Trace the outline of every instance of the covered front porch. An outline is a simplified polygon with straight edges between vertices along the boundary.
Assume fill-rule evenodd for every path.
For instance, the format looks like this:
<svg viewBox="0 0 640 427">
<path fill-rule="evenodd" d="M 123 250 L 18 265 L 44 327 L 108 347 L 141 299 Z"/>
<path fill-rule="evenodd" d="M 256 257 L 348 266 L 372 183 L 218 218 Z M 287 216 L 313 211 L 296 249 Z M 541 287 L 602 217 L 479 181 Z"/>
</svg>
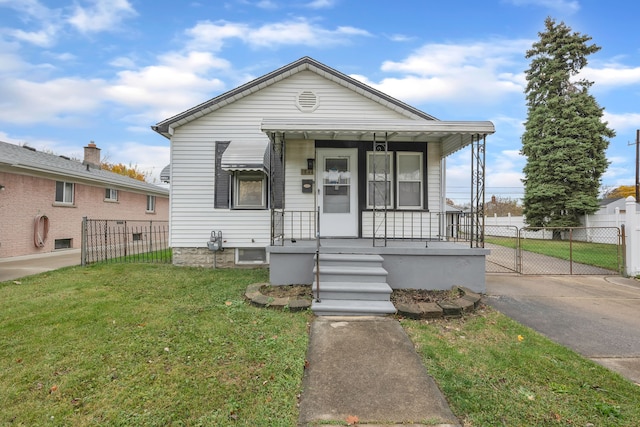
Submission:
<svg viewBox="0 0 640 427">
<path fill-rule="evenodd" d="M 488 251 L 483 248 L 484 160 L 486 135 L 494 132 L 491 122 L 446 122 L 435 120 L 341 121 L 281 120 L 263 120 L 262 129 L 270 138 L 271 202 L 271 244 L 267 249 L 270 267 L 270 280 L 272 285 L 313 284 L 315 298 L 312 307 L 315 313 L 327 315 L 386 314 L 396 311 L 388 299 L 392 289 L 403 288 L 446 290 L 454 286 L 463 286 L 479 293 L 485 292 L 485 257 Z M 447 236 L 460 235 L 449 231 L 445 198 L 445 157 L 467 146 L 471 146 L 472 213 L 469 226 L 464 231 L 465 243 L 449 241 Z"/>
</svg>

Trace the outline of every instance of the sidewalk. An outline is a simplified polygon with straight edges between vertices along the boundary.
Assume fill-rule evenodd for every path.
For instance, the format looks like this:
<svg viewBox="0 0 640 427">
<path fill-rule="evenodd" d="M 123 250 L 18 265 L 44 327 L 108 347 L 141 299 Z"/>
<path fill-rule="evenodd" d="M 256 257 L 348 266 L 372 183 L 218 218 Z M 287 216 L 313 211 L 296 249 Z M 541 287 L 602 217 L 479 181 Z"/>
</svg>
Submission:
<svg viewBox="0 0 640 427">
<path fill-rule="evenodd" d="M 81 251 L 78 249 L 71 249 L 43 254 L 24 256 L 20 256 L 0 259 L 0 282 L 18 279 L 27 276 L 53 270 L 68 266 L 81 265 Z"/>
<path fill-rule="evenodd" d="M 300 404 L 300 425 L 332 425 L 326 422 L 344 423 L 347 417 L 357 417 L 359 426 L 374 425 L 395 425 L 404 424 L 438 426 L 461 426 L 451 411 L 444 397 L 422 363 L 411 342 L 397 320 L 385 317 L 316 317 L 311 326 L 309 347 L 307 354 L 308 365 L 303 378 L 303 391 Z"/>
</svg>

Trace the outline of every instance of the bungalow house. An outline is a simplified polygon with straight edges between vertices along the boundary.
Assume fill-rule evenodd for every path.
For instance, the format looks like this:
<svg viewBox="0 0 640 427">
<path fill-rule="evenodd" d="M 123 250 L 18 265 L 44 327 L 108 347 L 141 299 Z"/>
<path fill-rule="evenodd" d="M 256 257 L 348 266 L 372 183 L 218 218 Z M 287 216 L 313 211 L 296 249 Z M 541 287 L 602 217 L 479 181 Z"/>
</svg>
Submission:
<svg viewBox="0 0 640 427">
<path fill-rule="evenodd" d="M 84 147 L 84 162 L 65 157 L 38 151 L 26 145 L 21 146 L 0 141 L 0 258 L 48 253 L 58 250 L 81 248 L 81 231 L 83 218 L 122 220 L 168 220 L 169 193 L 167 189 L 101 169 L 100 164 L 100 150 L 93 142 Z"/>
<path fill-rule="evenodd" d="M 476 206 L 482 206 L 485 137 L 495 132 L 492 122 L 441 121 L 311 58 L 305 57 L 161 122 L 151 128 L 171 140 L 170 183 L 170 240 L 175 264 L 219 267 L 269 264 L 271 284 L 313 284 L 317 295 L 313 310 L 319 313 L 388 313 L 394 310 L 387 297 L 392 287 L 444 289 L 460 284 L 484 292 L 484 258 L 487 251 L 479 245 L 465 246 L 446 241 L 445 179 L 444 159 L 461 148 L 471 145 Z M 370 302 L 344 302 L 352 299 Z"/>
</svg>

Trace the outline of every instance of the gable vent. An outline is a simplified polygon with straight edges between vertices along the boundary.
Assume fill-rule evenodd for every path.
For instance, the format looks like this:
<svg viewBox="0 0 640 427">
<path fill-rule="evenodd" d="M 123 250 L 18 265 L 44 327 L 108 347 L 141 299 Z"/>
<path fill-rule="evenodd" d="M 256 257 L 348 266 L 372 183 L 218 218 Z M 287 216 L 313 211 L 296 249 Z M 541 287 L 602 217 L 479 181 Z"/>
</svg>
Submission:
<svg viewBox="0 0 640 427">
<path fill-rule="evenodd" d="M 303 91 L 298 94 L 296 101 L 297 108 L 302 111 L 307 112 L 312 112 L 318 107 L 319 103 L 317 95 L 311 91 Z"/>
</svg>

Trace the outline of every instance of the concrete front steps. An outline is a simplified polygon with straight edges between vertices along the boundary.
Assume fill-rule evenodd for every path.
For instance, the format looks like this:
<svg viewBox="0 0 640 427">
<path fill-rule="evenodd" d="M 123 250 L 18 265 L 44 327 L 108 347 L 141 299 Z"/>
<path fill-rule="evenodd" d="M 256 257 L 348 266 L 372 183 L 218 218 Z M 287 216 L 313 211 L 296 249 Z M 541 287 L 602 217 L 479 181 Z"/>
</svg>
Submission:
<svg viewBox="0 0 640 427">
<path fill-rule="evenodd" d="M 319 259 L 320 301 L 316 300 L 318 285 L 315 279 L 312 287 L 314 297 L 311 307 L 314 314 L 322 316 L 357 316 L 374 315 L 381 316 L 395 313 L 396 309 L 390 300 L 392 290 L 386 281 L 388 272 L 382 267 L 383 258 L 379 255 L 369 254 L 321 254 Z M 314 278 L 318 277 L 316 273 L 316 267 L 314 267 Z"/>
</svg>

